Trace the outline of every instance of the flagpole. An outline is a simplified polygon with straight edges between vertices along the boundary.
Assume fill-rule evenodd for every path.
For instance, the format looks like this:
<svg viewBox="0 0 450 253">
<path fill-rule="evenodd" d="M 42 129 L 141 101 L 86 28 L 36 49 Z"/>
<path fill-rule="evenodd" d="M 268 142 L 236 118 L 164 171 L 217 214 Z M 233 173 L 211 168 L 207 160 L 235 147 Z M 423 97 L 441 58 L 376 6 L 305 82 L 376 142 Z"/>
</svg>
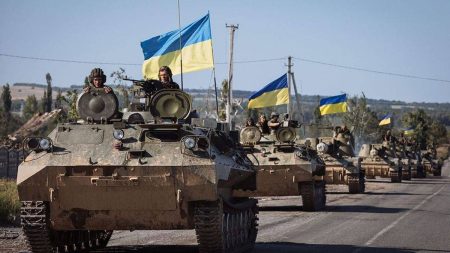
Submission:
<svg viewBox="0 0 450 253">
<path fill-rule="evenodd" d="M 289 119 L 292 119 L 292 115 L 290 115 L 291 107 L 291 101 L 290 97 L 291 91 L 291 70 L 292 62 L 291 64 L 292 58 L 291 56 L 288 56 L 288 74 L 287 72 L 288 78 L 288 100 L 287 109 L 287 113 L 289 117 Z"/>
<path fill-rule="evenodd" d="M 180 57 L 180 61 L 181 79 L 181 90 L 183 90 L 183 68 L 182 51 L 182 46 L 181 29 L 181 23 L 180 6 L 180 1 L 178 0 L 178 14 L 179 32 L 179 43 Z"/>
<path fill-rule="evenodd" d="M 226 23 L 226 27 L 231 29 L 230 30 L 230 41 L 229 68 L 228 89 L 227 103 L 226 110 L 227 123 L 229 124 L 229 130 L 233 130 L 231 115 L 232 105 L 232 90 L 233 70 L 233 57 L 234 37 L 234 33 L 237 28 L 238 30 L 238 25 L 227 25 Z"/>
</svg>

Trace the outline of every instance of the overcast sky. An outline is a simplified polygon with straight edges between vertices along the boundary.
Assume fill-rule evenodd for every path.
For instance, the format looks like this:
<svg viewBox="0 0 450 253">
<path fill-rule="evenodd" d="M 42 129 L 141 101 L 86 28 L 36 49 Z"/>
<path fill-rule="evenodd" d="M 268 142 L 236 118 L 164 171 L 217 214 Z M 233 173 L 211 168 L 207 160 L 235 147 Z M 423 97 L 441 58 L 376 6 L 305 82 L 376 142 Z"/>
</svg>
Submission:
<svg viewBox="0 0 450 253">
<path fill-rule="evenodd" d="M 286 72 L 287 56 L 294 57 L 293 68 L 299 90 L 302 94 L 337 95 L 344 92 L 354 96 L 364 92 L 368 98 L 423 102 L 450 102 L 450 0 L 413 0 L 295 1 L 210 1 L 180 0 L 182 26 L 192 22 L 210 12 L 217 81 L 218 85 L 227 77 L 228 65 L 229 32 L 224 24 L 240 24 L 235 36 L 234 88 L 242 90 L 257 90 Z M 140 42 L 149 38 L 178 28 L 177 0 L 156 1 L 80 0 L 74 1 L 26 0 L 1 0 L 0 5 L 0 55 L 0 84 L 22 82 L 45 83 L 45 73 L 50 72 L 55 86 L 68 86 L 82 83 L 93 67 L 101 67 L 108 74 L 122 66 L 132 78 L 140 79 L 143 59 Z M 184 86 L 188 88 L 209 88 L 212 84 L 210 70 L 184 74 Z M 305 61 L 301 59 L 391 73 L 443 80 L 437 81 L 388 75 L 348 69 Z M 8 57 L 4 55 L 75 61 L 132 64 L 91 64 L 36 60 Z M 240 61 L 256 61 L 246 63 Z"/>
</svg>

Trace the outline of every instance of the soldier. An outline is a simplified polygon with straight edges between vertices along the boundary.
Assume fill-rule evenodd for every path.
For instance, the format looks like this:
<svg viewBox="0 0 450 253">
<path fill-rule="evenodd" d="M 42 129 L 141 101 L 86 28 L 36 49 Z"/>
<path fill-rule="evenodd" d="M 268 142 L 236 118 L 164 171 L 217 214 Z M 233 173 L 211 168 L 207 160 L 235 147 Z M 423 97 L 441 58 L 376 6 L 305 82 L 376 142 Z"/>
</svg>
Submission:
<svg viewBox="0 0 450 253">
<path fill-rule="evenodd" d="M 245 127 L 248 127 L 255 126 L 255 123 L 253 119 L 252 118 L 248 118 L 246 122 Z"/>
<path fill-rule="evenodd" d="M 275 132 L 281 125 L 281 123 L 279 121 L 279 114 L 276 112 L 272 112 L 271 114 L 271 118 L 268 122 L 268 126 L 270 129 L 271 134 L 275 134 Z"/>
<path fill-rule="evenodd" d="M 91 88 L 104 88 L 104 92 L 107 93 L 113 92 L 111 87 L 104 85 L 106 81 L 106 76 L 101 68 L 93 68 L 88 78 L 89 80 L 89 85 L 84 88 L 83 90 L 85 93 L 90 91 Z"/>
<path fill-rule="evenodd" d="M 354 136 L 353 135 L 347 127 L 346 125 L 342 125 L 340 129 L 340 132 L 344 137 L 345 138 L 349 140 L 349 144 L 354 148 L 355 144 Z"/>
<path fill-rule="evenodd" d="M 165 89 L 180 89 L 178 84 L 173 81 L 172 77 L 172 73 L 171 69 L 167 66 L 163 66 L 159 69 L 159 73 L 158 75 L 160 83 L 161 81 L 162 87 L 160 88 Z"/>
<path fill-rule="evenodd" d="M 270 130 L 268 126 L 268 121 L 265 115 L 263 114 L 261 114 L 258 121 L 258 124 L 257 124 L 262 134 L 270 134 Z"/>
<path fill-rule="evenodd" d="M 391 135 L 391 131 L 389 130 L 387 130 L 385 136 L 384 134 L 383 141 L 385 141 L 390 143 L 392 142 L 396 142 L 396 138 L 395 137 Z"/>
</svg>

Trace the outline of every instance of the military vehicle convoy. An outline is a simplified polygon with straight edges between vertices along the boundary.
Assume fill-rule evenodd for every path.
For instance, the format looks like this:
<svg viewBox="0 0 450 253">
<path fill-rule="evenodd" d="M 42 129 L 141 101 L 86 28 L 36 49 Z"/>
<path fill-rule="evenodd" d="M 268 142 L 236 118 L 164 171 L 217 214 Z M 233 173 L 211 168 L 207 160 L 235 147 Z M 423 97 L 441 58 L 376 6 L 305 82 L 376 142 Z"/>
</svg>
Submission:
<svg viewBox="0 0 450 253">
<path fill-rule="evenodd" d="M 135 82 L 135 98 L 132 105 L 133 112 L 119 113 L 117 99 L 113 93 L 107 93 L 102 89 L 92 89 L 78 98 L 78 113 L 84 121 L 80 123 L 61 123 L 46 137 L 30 137 L 23 142 L 30 153 L 19 167 L 17 180 L 19 196 L 21 203 L 21 222 L 32 252 L 78 252 L 106 246 L 114 230 L 154 230 L 195 229 L 199 245 L 199 252 L 241 252 L 252 249 L 257 235 L 257 200 L 244 197 L 233 197 L 232 192 L 236 190 L 250 191 L 255 189 L 255 172 L 252 163 L 240 149 L 237 142 L 214 121 L 191 117 L 191 97 L 183 91 L 171 89 L 154 90 L 157 81 Z M 308 169 L 315 168 L 306 158 L 293 156 L 309 165 Z M 322 190 L 310 184 L 304 188 L 315 192 Z"/>
<path fill-rule="evenodd" d="M 325 166 L 322 160 L 318 157 L 317 152 L 306 145 L 300 145 L 295 143 L 296 133 L 295 128 L 299 125 L 294 121 L 284 121 L 282 127 L 276 130 L 275 134 L 263 136 L 260 130 L 256 126 L 251 126 L 243 128 L 240 133 L 240 140 L 248 157 L 253 163 L 257 169 L 256 186 L 256 191 L 252 192 L 239 190 L 234 192 L 236 196 L 293 196 L 302 195 L 303 210 L 308 211 L 317 211 L 324 208 L 326 202 L 324 174 L 325 170 Z"/>
<path fill-rule="evenodd" d="M 381 144 L 363 144 L 359 153 L 359 157 L 362 158 L 361 163 L 361 168 L 364 170 L 366 178 L 375 178 L 376 176 L 384 178 L 390 178 L 393 183 L 402 181 L 402 169 L 403 165 L 401 159 L 397 158 L 396 152 L 395 145 L 385 141 Z"/>
<path fill-rule="evenodd" d="M 317 139 L 311 139 L 312 146 L 316 148 L 320 157 L 322 158 L 326 165 L 325 174 L 325 179 L 327 184 L 344 184 L 348 185 L 348 191 L 353 194 L 360 193 L 364 193 L 365 189 L 365 173 L 360 164 L 360 158 L 355 157 L 352 145 L 351 144 L 350 136 L 339 132 L 335 137 L 320 137 Z"/>
</svg>

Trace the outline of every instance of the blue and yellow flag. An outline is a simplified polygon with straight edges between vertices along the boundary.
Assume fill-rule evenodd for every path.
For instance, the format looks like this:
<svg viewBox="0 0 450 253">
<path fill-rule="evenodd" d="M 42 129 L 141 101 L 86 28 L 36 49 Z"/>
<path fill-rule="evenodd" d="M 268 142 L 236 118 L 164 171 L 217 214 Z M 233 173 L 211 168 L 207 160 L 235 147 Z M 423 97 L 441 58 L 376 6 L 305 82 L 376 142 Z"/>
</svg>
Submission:
<svg viewBox="0 0 450 253">
<path fill-rule="evenodd" d="M 320 111 L 321 115 L 331 114 L 338 113 L 347 112 L 347 99 L 346 94 L 342 94 L 344 95 L 340 95 L 321 99 L 320 102 Z"/>
<path fill-rule="evenodd" d="M 391 119 L 392 115 L 393 114 L 389 113 L 384 116 L 383 117 L 379 123 L 379 126 L 386 125 L 392 124 L 391 123 Z"/>
<path fill-rule="evenodd" d="M 414 133 L 414 128 L 412 127 L 409 128 L 404 130 L 404 135 L 413 135 Z"/>
<path fill-rule="evenodd" d="M 249 97 L 248 109 L 260 108 L 274 106 L 284 104 L 289 104 L 289 96 L 287 78 L 287 74 L 284 74 L 279 78 L 270 83 L 260 90 Z"/>
<path fill-rule="evenodd" d="M 212 68 L 214 67 L 210 24 L 209 14 L 179 30 L 172 31 L 149 39 L 140 43 L 143 51 L 145 60 L 143 64 L 142 71 L 144 79 L 158 79 L 158 71 L 161 66 L 169 66 L 174 74 L 181 74 L 181 57 L 182 59 L 182 68 L 183 72 L 189 72 Z M 180 46 L 180 31 L 181 33 L 181 49 Z"/>
</svg>

